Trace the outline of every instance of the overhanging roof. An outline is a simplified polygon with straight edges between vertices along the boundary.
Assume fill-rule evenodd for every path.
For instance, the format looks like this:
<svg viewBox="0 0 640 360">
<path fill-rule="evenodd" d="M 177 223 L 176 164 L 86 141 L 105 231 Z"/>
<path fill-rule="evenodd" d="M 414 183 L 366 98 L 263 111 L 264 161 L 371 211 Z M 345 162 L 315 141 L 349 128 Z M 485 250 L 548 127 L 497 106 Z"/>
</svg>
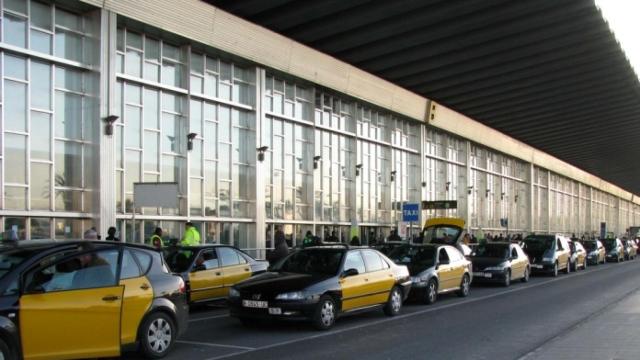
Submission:
<svg viewBox="0 0 640 360">
<path fill-rule="evenodd" d="M 437 101 L 470 117 L 635 193 L 640 195 L 640 147 L 636 145 L 640 137 L 640 83 L 593 0 L 534 1 L 476 0 L 461 1 L 435 0 L 348 0 L 305 1 L 300 0 L 206 0 L 218 7 L 310 46 L 421 95 Z"/>
</svg>

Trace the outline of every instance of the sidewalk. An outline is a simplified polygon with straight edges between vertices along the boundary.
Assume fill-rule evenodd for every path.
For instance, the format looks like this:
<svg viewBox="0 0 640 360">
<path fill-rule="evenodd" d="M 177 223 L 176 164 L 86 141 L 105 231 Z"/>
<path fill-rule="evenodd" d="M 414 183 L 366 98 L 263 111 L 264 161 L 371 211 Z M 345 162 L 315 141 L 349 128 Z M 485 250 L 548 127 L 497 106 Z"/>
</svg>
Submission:
<svg viewBox="0 0 640 360">
<path fill-rule="evenodd" d="M 573 360 L 578 359 L 585 360 L 622 359 L 635 360 L 640 359 L 640 344 L 637 340 L 637 332 L 640 325 L 640 291 L 634 293 L 605 311 L 585 321 L 585 323 L 573 329 L 569 332 L 550 341 L 534 352 L 529 354 L 522 358 L 528 360 Z"/>
</svg>

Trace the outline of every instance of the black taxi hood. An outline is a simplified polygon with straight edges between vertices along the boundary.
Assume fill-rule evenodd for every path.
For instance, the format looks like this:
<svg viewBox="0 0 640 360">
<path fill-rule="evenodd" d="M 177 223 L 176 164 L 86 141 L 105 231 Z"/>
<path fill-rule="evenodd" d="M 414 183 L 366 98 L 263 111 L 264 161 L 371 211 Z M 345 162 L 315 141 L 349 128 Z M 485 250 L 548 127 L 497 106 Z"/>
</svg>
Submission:
<svg viewBox="0 0 640 360">
<path fill-rule="evenodd" d="M 505 262 L 507 259 L 503 257 L 472 257 L 471 260 L 474 267 L 476 266 L 480 268 L 488 267 L 492 266 L 496 266 Z"/>
<path fill-rule="evenodd" d="M 267 272 L 253 277 L 233 286 L 241 292 L 262 293 L 279 293 L 304 290 L 305 288 L 325 280 L 331 277 L 327 275 L 316 275 L 285 272 Z"/>
</svg>

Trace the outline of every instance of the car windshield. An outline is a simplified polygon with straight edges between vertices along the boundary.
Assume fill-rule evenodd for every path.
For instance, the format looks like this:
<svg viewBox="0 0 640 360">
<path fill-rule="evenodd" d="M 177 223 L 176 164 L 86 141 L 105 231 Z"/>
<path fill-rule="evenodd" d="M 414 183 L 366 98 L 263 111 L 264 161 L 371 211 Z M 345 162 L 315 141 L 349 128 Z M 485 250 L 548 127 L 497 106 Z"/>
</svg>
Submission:
<svg viewBox="0 0 640 360">
<path fill-rule="evenodd" d="M 596 242 L 594 241 L 584 241 L 583 244 L 584 248 L 589 252 L 597 250 L 596 249 Z"/>
<path fill-rule="evenodd" d="M 487 245 L 477 247 L 477 248 L 472 256 L 475 257 L 497 258 L 504 259 L 509 256 L 509 246 L 505 244 L 485 244 Z"/>
<path fill-rule="evenodd" d="M 429 243 L 440 244 L 455 245 L 457 242 L 462 230 L 459 227 L 446 225 L 436 225 L 427 227 L 423 232 L 423 243 L 427 244 Z"/>
<path fill-rule="evenodd" d="M 614 239 L 603 239 L 605 240 L 601 240 L 607 252 L 615 248 L 616 244 L 616 240 Z"/>
<path fill-rule="evenodd" d="M 188 270 L 191 264 L 196 253 L 196 251 L 189 249 L 179 249 L 168 252 L 165 256 L 165 260 L 172 272 L 180 273 Z"/>
<path fill-rule="evenodd" d="M 344 249 L 306 249 L 295 252 L 278 263 L 272 269 L 273 271 L 288 272 L 304 274 L 308 274 L 316 276 L 334 276 L 338 274 L 339 269 L 344 252 Z"/>
<path fill-rule="evenodd" d="M 431 246 L 416 246 L 404 245 L 394 249 L 388 256 L 390 259 L 398 264 L 409 265 L 416 268 L 425 269 L 434 266 L 435 262 L 435 256 L 436 248 Z"/>
<path fill-rule="evenodd" d="M 552 250 L 553 246 L 554 238 L 552 237 L 527 237 L 524 242 L 523 250 L 529 254 L 541 254 L 548 250 Z"/>
<path fill-rule="evenodd" d="M 21 264 L 36 253 L 32 250 L 18 249 L 3 249 L 0 253 L 0 279 L 13 269 Z"/>
</svg>

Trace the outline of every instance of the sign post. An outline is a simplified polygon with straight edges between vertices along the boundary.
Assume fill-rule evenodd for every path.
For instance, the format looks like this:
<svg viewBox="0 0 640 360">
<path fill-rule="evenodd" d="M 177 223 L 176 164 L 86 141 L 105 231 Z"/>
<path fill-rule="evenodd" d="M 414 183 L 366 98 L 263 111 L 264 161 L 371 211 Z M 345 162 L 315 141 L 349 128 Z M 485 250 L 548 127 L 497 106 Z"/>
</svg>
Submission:
<svg viewBox="0 0 640 360">
<path fill-rule="evenodd" d="M 408 237 L 410 241 L 413 231 L 413 222 L 419 221 L 420 209 L 420 203 L 404 203 L 402 206 L 403 222 L 408 222 L 410 231 Z"/>
</svg>

